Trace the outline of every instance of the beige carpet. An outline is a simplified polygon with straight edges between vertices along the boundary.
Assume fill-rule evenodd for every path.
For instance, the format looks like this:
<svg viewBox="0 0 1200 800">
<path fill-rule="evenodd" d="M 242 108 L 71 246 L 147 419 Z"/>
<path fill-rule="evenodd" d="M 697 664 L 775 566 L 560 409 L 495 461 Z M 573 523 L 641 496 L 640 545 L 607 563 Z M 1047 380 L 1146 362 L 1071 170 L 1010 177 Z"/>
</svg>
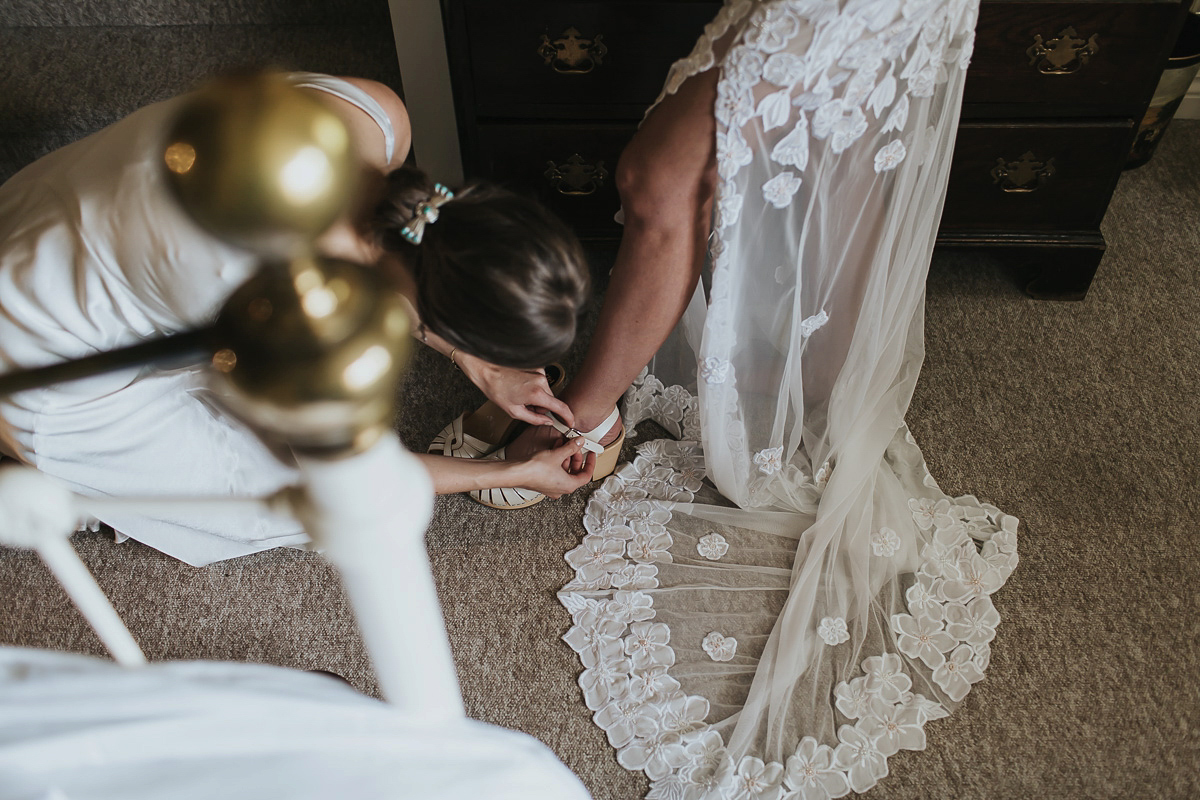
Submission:
<svg viewBox="0 0 1200 800">
<path fill-rule="evenodd" d="M 978 255 L 938 254 L 929 280 L 928 360 L 908 419 L 935 475 L 949 492 L 973 492 L 1021 518 L 1021 565 L 995 601 L 1004 618 L 987 677 L 952 718 L 928 725 L 928 751 L 895 756 L 875 798 L 1184 798 L 1200 796 L 1200 634 L 1198 506 L 1200 423 L 1200 123 L 1176 122 L 1150 165 L 1124 176 L 1104 227 L 1111 247 L 1087 301 L 1071 304 L 1029 301 L 1001 265 Z M 550 745 L 602 800 L 633 800 L 645 791 L 644 781 L 622 769 L 580 699 L 575 655 L 559 639 L 570 621 L 553 594 L 571 575 L 561 555 L 578 542 L 584 494 L 519 512 L 491 512 L 459 496 L 441 500 L 428 539 L 470 714 L 530 733 Z M 337 671 L 368 692 L 375 686 L 336 577 L 317 555 L 279 551 L 195 571 L 142 546 L 90 534 L 76 544 L 151 658 L 245 660 Z M 94 653 L 102 648 L 34 557 L 0 550 L 0 642 Z M 443 360 L 423 355 L 413 364 L 398 425 L 409 446 L 420 447 L 455 413 L 478 402 L 473 390 Z"/>
</svg>

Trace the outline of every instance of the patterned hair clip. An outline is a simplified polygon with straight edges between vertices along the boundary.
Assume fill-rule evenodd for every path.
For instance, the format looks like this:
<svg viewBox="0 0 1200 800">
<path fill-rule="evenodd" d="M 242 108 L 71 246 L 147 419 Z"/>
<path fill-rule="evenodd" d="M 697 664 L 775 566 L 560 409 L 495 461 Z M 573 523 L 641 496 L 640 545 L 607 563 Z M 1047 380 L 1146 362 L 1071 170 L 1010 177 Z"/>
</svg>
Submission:
<svg viewBox="0 0 1200 800">
<path fill-rule="evenodd" d="M 407 241 L 414 245 L 419 245 L 422 241 L 426 225 L 436 222 L 439 216 L 439 207 L 454 198 L 454 193 L 442 184 L 436 182 L 434 192 L 430 197 L 416 205 L 414 216 L 401 228 L 400 233 Z"/>
</svg>

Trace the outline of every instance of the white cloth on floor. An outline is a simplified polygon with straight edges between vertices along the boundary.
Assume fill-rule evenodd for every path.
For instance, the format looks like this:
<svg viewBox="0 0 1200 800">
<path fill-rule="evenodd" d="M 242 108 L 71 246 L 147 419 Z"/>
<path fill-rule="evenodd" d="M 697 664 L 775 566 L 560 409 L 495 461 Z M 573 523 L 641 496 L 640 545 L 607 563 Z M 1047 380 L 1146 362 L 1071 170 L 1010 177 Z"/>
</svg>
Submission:
<svg viewBox="0 0 1200 800">
<path fill-rule="evenodd" d="M 168 194 L 161 172 L 162 136 L 182 100 L 176 98 L 147 106 L 111 126 L 37 160 L 0 186 L 0 372 L 51 364 L 187 330 L 210 322 L 226 298 L 258 267 L 254 255 L 220 242 L 194 224 Z M 245 425 L 216 409 L 201 366 L 173 369 L 135 368 L 23 392 L 0 400 L 0 412 L 28 462 L 84 494 L 128 496 L 217 496 L 266 494 L 294 481 L 294 467 L 281 462 Z M 207 512 L 160 516 L 116 514 L 102 520 L 119 532 L 196 566 L 277 546 L 303 544 L 308 539 L 295 521 L 266 514 Z M 342 79 L 311 73 L 295 73 L 290 78 L 300 86 L 332 93 L 358 106 L 382 126 L 389 161 L 395 137 L 388 115 L 368 94 Z"/>
<path fill-rule="evenodd" d="M 526 735 L 463 718 L 441 721 L 416 718 L 359 693 L 331 676 L 261 665 L 208 662 L 157 663 L 131 670 L 91 657 L 0 646 L 0 800 L 211 800 L 271 800 L 412 800 L 586 800 L 589 796 L 577 778 L 542 744 Z"/>
<path fill-rule="evenodd" d="M 690 56 L 672 67 L 663 96 L 699 73 L 718 68 L 715 145 L 718 176 L 708 270 L 677 331 L 623 399 L 627 425 L 651 418 L 680 440 L 653 440 L 593 494 L 585 514 L 586 537 L 566 558 L 577 574 L 559 595 L 576 623 L 564 638 L 581 657 L 583 697 L 625 766 L 651 778 L 650 799 L 713 800 L 839 797 L 874 787 L 897 751 L 924 749 L 926 722 L 947 715 L 985 674 L 999 617 L 991 597 L 1016 567 L 1017 520 L 970 496 L 950 497 L 939 489 L 904 421 L 923 358 L 924 285 L 943 204 L 978 4 L 970 0 L 728 0 Z"/>
</svg>

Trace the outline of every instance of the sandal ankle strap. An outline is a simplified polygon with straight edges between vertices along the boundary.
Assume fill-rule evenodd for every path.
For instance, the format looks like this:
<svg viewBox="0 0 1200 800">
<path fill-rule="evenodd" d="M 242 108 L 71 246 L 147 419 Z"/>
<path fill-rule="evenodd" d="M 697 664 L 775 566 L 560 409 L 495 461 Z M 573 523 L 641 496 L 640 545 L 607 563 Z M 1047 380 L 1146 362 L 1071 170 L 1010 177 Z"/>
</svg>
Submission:
<svg viewBox="0 0 1200 800">
<path fill-rule="evenodd" d="M 615 405 L 613 410 L 610 414 L 599 426 L 588 432 L 581 432 L 566 425 L 550 412 L 546 414 L 552 425 L 557 431 L 569 439 L 580 437 L 585 439 L 584 450 L 598 454 L 603 452 L 604 448 L 596 442 L 614 426 L 619 418 L 619 410 Z"/>
</svg>

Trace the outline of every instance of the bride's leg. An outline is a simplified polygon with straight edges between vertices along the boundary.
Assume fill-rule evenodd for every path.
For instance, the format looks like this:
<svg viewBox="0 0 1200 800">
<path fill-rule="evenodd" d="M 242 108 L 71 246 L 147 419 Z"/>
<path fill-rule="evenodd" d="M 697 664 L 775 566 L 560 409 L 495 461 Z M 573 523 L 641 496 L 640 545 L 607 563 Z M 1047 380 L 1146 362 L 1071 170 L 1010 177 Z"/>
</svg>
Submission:
<svg viewBox="0 0 1200 800">
<path fill-rule="evenodd" d="M 641 369 L 649 362 L 681 317 L 694 291 L 705 258 L 716 179 L 714 109 L 718 71 L 713 69 L 686 80 L 677 93 L 664 99 L 649 115 L 620 158 L 616 179 L 624 214 L 624 230 L 604 304 L 582 368 L 561 396 L 575 415 L 575 428 L 586 432 L 601 424 Z M 508 449 L 515 454 L 537 447 L 536 440 L 554 431 L 539 427 L 528 431 Z M 618 425 L 601 440 L 602 445 L 616 439 L 621 431 Z"/>
</svg>

